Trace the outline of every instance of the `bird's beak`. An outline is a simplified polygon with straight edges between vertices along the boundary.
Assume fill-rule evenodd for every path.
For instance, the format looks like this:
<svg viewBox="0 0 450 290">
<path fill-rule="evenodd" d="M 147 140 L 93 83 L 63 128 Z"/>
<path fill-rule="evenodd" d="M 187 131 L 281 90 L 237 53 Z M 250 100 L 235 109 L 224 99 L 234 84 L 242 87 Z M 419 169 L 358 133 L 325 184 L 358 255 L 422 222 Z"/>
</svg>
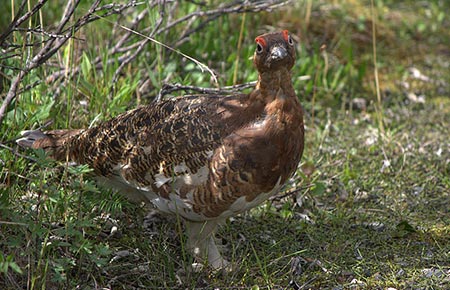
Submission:
<svg viewBox="0 0 450 290">
<path fill-rule="evenodd" d="M 270 53 L 270 57 L 272 61 L 277 60 L 279 60 L 285 58 L 287 55 L 287 51 L 284 47 L 279 45 L 276 45 L 272 47 Z"/>
</svg>

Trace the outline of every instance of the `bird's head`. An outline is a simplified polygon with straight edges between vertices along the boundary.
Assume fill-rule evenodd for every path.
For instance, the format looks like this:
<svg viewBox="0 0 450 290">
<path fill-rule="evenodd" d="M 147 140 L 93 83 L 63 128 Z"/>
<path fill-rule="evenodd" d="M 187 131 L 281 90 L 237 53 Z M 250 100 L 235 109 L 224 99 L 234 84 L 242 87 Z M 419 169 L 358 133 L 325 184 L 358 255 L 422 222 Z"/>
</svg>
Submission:
<svg viewBox="0 0 450 290">
<path fill-rule="evenodd" d="M 260 73 L 267 71 L 274 71 L 283 68 L 289 70 L 293 67 L 295 60 L 295 45 L 293 40 L 287 30 L 282 30 L 284 31 L 264 34 L 255 38 L 256 46 L 253 61 L 256 67 Z"/>
</svg>

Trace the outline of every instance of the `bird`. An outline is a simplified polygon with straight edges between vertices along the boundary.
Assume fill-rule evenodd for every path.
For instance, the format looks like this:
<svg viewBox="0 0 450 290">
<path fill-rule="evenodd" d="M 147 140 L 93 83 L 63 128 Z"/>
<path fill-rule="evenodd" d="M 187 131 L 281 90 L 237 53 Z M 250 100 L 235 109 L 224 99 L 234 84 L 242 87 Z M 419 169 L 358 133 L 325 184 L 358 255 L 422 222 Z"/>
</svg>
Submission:
<svg viewBox="0 0 450 290">
<path fill-rule="evenodd" d="M 179 216 L 184 221 L 187 247 L 196 261 L 203 263 L 216 270 L 227 268 L 231 264 L 222 256 L 215 242 L 214 234 L 218 226 L 228 218 L 244 212 L 260 204 L 279 191 L 297 169 L 304 150 L 304 132 L 303 109 L 292 84 L 292 69 L 296 61 L 295 43 L 289 31 L 284 30 L 262 34 L 255 38 L 254 66 L 258 72 L 257 82 L 251 92 L 226 95 L 188 95 L 166 99 L 156 103 L 139 107 L 121 114 L 96 126 L 85 129 L 29 130 L 21 132 L 21 138 L 16 141 L 21 147 L 44 150 L 52 158 L 59 161 L 86 164 L 91 167 L 99 183 L 113 188 L 132 200 L 149 202 L 161 211 Z"/>
</svg>

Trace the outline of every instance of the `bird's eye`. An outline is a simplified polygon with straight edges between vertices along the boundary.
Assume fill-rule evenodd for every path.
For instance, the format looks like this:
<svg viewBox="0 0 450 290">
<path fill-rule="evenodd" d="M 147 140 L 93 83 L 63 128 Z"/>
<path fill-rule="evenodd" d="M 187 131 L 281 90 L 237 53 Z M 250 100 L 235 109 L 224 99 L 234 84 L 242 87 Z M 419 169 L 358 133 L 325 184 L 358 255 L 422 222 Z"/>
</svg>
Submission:
<svg viewBox="0 0 450 290">
<path fill-rule="evenodd" d="M 256 47 L 256 53 L 260 54 L 261 53 L 263 52 L 264 48 L 265 46 L 266 48 L 266 40 L 262 37 L 257 37 L 255 40 L 257 46 Z"/>
<path fill-rule="evenodd" d="M 257 43 L 256 50 L 257 53 L 261 53 L 263 50 L 263 48 L 261 44 L 259 43 Z"/>
<path fill-rule="evenodd" d="M 288 44 L 290 45 L 294 45 L 294 43 L 290 35 L 288 37 Z"/>
<path fill-rule="evenodd" d="M 287 41 L 290 46 L 293 46 L 294 44 L 294 42 L 290 35 L 288 30 L 283 30 L 282 33 L 284 40 Z"/>
</svg>

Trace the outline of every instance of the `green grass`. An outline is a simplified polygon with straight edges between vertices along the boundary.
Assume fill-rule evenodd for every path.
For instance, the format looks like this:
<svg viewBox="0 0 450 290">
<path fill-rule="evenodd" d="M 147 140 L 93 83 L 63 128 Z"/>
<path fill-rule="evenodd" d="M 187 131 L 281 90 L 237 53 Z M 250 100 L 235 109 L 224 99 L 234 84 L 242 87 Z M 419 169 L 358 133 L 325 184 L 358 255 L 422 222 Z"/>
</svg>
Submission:
<svg viewBox="0 0 450 290">
<path fill-rule="evenodd" d="M 306 146 L 301 168 L 285 188 L 286 197 L 269 201 L 260 207 L 230 220 L 219 230 L 218 238 L 224 245 L 224 255 L 236 265 L 232 273 L 193 272 L 188 269 L 193 259 L 183 248 L 182 228 L 176 218 L 159 215 L 147 215 L 148 209 L 131 203 L 116 193 L 97 188 L 86 166 L 68 167 L 50 160 L 40 151 L 24 151 L 11 142 L 21 130 L 38 127 L 52 119 L 51 128 L 86 127 L 142 104 L 150 103 L 164 82 L 216 87 L 208 74 L 186 59 L 155 44 L 149 44 L 141 55 L 124 69 L 112 88 L 111 83 L 118 65 L 114 60 L 98 71 L 91 65 L 97 56 L 105 64 L 117 57 L 106 52 L 124 31 L 119 28 L 113 29 L 112 18 L 92 23 L 78 35 L 80 39 L 65 47 L 51 63 L 80 69 L 81 73 L 57 85 L 47 81 L 19 95 L 9 107 L 7 116 L 0 128 L 0 243 L 0 289 L 142 288 L 147 289 L 211 288 L 266 289 L 292 288 L 311 289 L 443 289 L 450 287 L 450 149 L 449 145 L 450 127 L 449 21 L 443 13 L 450 10 L 448 1 L 375 1 L 377 53 L 384 130 L 380 130 L 376 110 L 377 102 L 374 78 L 371 15 L 370 1 L 306 1 L 294 1 L 292 8 L 246 15 L 239 63 L 235 63 L 242 17 L 240 13 L 215 19 L 176 48 L 216 70 L 220 86 L 233 84 L 234 65 L 238 66 L 237 83 L 255 80 L 256 74 L 249 59 L 254 50 L 253 37 L 268 30 L 286 28 L 296 35 L 299 59 L 294 69 L 293 82 L 306 111 Z M 2 60 L 1 72 L 4 84 L 1 99 L 6 94 L 10 80 L 15 73 L 10 67 L 22 67 L 21 59 Z M 29 74 L 22 82 L 22 87 L 44 79 L 57 69 L 49 63 Z M 44 11 L 47 26 L 59 20 L 60 7 L 50 3 Z M 173 45 L 184 29 L 180 24 L 157 40 Z M 158 12 L 153 10 L 137 30 L 154 25 Z M 180 16 L 193 11 L 194 3 L 182 3 L 176 13 Z M 423 82 L 412 75 L 410 68 L 415 68 L 431 79 Z M 365 99 L 365 106 L 358 108 L 352 103 L 355 98 Z M 412 98 L 425 95 L 423 104 Z M 141 11 L 146 6 L 137 6 L 134 11 Z M 136 35 L 130 42 L 142 40 Z M 24 60 L 29 50 L 22 50 Z M 23 35 L 15 34 L 19 43 Z M 139 90 L 146 81 L 145 90 Z"/>
</svg>

